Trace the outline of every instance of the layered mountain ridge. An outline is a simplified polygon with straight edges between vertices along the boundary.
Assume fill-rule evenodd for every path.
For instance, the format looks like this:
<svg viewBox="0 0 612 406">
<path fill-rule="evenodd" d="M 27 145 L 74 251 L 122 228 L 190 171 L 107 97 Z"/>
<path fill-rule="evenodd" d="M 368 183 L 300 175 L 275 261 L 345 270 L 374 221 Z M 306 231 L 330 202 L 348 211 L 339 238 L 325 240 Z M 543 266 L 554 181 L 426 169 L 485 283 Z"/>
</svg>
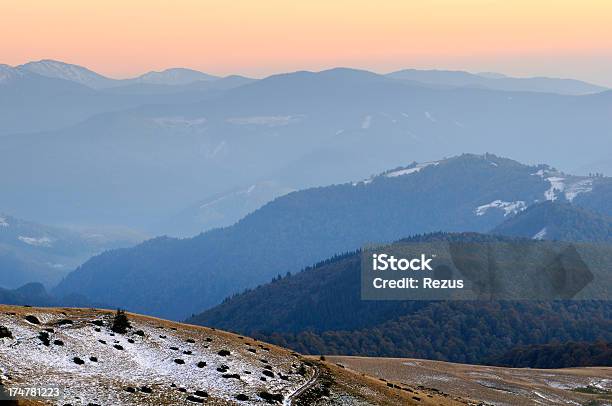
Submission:
<svg viewBox="0 0 612 406">
<path fill-rule="evenodd" d="M 364 244 L 389 242 L 415 234 L 439 231 L 467 231 L 486 232 L 534 203 L 545 201 L 570 200 L 578 206 L 596 206 L 601 213 L 608 214 L 608 204 L 600 204 L 608 194 L 609 178 L 578 177 L 564 174 L 544 165 L 530 166 L 492 155 L 466 155 L 425 164 L 414 163 L 363 181 L 302 190 L 278 198 L 229 227 L 213 230 L 189 239 L 156 238 L 131 249 L 109 251 L 93 258 L 66 277 L 55 290 L 59 295 L 78 292 L 94 300 L 167 317 L 182 318 L 218 303 L 226 296 L 268 281 L 273 277 L 296 271 L 335 254 L 355 250 Z"/>
<path fill-rule="evenodd" d="M 2 210 L 45 223 L 122 224 L 156 233 L 164 233 L 157 226 L 160 221 L 202 201 L 263 182 L 273 182 L 292 190 L 352 181 L 413 160 L 428 161 L 469 151 L 478 153 L 491 152 L 513 157 L 523 162 L 547 162 L 568 172 L 581 167 L 581 174 L 600 170 L 609 161 L 603 152 L 609 149 L 611 91 L 578 96 L 536 92 L 513 92 L 471 87 L 444 87 L 352 69 L 341 68 L 318 72 L 294 72 L 256 80 L 235 77 L 200 81 L 182 85 L 142 83 L 98 90 L 67 80 L 40 76 L 27 70 L 22 78 L 4 83 L 0 90 L 0 133 L 7 136 L 0 141 L 0 171 L 13 174 L 3 186 L 7 196 Z M 30 171 L 12 171 L 26 159 L 33 164 Z M 44 212 L 38 205 L 40 190 L 47 192 Z M 187 227 L 172 233 L 181 236 L 193 235 L 193 229 Z M 223 225 L 229 225 L 241 217 L 237 210 Z M 66 200 L 64 189 L 73 194 Z M 96 179 L 96 187 L 91 187 L 91 179 Z M 203 227 L 215 221 L 203 221 Z M 144 177 L 156 182 L 143 182 Z"/>
</svg>

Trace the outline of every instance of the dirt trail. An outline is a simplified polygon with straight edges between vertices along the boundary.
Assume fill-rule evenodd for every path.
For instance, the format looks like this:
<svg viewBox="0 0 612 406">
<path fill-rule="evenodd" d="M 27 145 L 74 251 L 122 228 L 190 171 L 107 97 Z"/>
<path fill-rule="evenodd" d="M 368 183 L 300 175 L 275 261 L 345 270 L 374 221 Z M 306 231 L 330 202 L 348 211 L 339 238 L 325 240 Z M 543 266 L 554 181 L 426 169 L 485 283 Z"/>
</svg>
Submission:
<svg viewBox="0 0 612 406">
<path fill-rule="evenodd" d="M 287 397 L 283 402 L 283 406 L 292 406 L 294 399 L 296 399 L 303 393 L 310 388 L 316 383 L 319 376 L 319 370 L 316 366 L 315 368 L 313 377 L 309 380 L 302 386 L 296 390 L 296 391 L 289 395 Z"/>
</svg>

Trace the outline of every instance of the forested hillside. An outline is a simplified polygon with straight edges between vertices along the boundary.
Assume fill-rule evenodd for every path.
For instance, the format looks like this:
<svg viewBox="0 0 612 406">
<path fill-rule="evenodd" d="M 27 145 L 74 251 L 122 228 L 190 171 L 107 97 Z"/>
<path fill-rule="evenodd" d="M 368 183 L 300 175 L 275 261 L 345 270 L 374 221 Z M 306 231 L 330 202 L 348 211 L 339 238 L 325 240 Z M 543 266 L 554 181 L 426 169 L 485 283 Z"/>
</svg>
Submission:
<svg viewBox="0 0 612 406">
<path fill-rule="evenodd" d="M 492 233 L 497 234 L 538 239 L 556 240 L 577 242 L 590 241 L 596 241 L 603 242 L 612 240 L 612 218 L 565 202 L 557 202 L 547 201 L 542 203 L 532 205 L 524 211 L 512 217 L 493 229 Z"/>
<path fill-rule="evenodd" d="M 278 279 L 268 284 L 228 299 L 223 304 L 191 318 L 189 322 L 226 329 L 266 339 L 302 352 L 311 353 L 425 358 L 467 363 L 485 363 L 493 357 L 501 356 L 514 346 L 555 342 L 608 340 L 612 339 L 612 304 L 608 301 L 551 301 L 366 301 L 360 298 L 360 257 L 358 252 L 330 259 L 298 274 Z M 513 241 L 506 238 L 474 234 L 434 234 L 412 238 L 405 241 L 439 241 L 488 242 Z"/>
<path fill-rule="evenodd" d="M 594 343 L 582 342 L 569 342 L 538 345 L 520 346 L 513 349 L 499 357 L 491 359 L 490 364 L 516 368 L 559 368 L 576 367 L 603 366 L 612 367 L 612 345 L 610 342 L 600 341 Z"/>
</svg>

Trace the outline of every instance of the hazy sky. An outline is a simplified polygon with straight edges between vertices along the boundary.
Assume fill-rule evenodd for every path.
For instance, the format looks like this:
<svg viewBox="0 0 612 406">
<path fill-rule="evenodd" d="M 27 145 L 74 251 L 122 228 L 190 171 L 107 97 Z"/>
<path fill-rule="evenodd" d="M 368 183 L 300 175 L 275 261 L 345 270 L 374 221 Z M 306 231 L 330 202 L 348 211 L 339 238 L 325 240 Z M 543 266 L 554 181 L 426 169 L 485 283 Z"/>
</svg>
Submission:
<svg viewBox="0 0 612 406">
<path fill-rule="evenodd" d="M 612 86 L 612 0 L 352 0 L 115 0 L 93 1 L 71 0 L 0 0 L 0 62 L 15 65 L 28 61 L 49 58 L 83 65 L 112 77 L 123 77 L 174 66 L 189 67 L 220 75 L 236 73 L 259 77 L 278 72 L 304 69 L 315 70 L 338 66 L 358 67 L 383 72 L 409 67 L 495 71 L 521 76 L 538 75 L 573 77 Z"/>
</svg>

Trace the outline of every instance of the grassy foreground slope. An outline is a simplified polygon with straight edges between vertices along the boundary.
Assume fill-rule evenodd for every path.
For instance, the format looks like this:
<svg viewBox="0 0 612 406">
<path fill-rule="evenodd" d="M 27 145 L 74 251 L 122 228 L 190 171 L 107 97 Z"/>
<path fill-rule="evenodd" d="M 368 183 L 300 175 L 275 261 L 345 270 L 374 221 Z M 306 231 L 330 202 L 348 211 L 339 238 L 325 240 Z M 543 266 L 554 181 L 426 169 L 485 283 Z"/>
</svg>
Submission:
<svg viewBox="0 0 612 406">
<path fill-rule="evenodd" d="M 1 305 L 0 310 L 0 389 L 32 385 L 55 386 L 62 388 L 62 399 L 48 399 L 40 404 L 147 405 L 199 404 L 220 405 L 282 404 L 287 405 L 399 405 L 466 405 L 473 402 L 464 398 L 451 399 L 438 393 L 414 387 L 390 387 L 380 380 L 349 371 L 330 363 L 307 359 L 294 352 L 245 337 L 212 329 L 182 324 L 128 313 L 131 326 L 124 335 L 111 330 L 113 312 L 105 310 L 66 308 L 38 308 Z"/>
</svg>

